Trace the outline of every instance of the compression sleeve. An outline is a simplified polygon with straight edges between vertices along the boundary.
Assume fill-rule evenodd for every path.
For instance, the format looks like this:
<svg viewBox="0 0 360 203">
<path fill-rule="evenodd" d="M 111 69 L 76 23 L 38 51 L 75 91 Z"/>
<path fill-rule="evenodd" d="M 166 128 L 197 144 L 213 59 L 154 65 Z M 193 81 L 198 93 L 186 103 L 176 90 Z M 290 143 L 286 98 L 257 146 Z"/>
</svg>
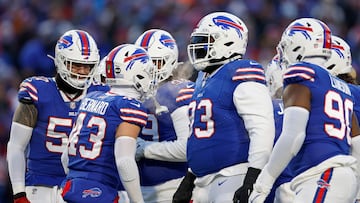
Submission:
<svg viewBox="0 0 360 203">
<path fill-rule="evenodd" d="M 286 108 L 284 112 L 284 118 L 283 123 L 282 132 L 278 140 L 275 145 L 271 156 L 266 168 L 268 172 L 272 177 L 277 178 L 285 168 L 293 157 L 298 153 L 305 139 L 307 123 L 309 118 L 309 111 L 304 108 L 295 106 L 291 106 Z"/>
<path fill-rule="evenodd" d="M 272 102 L 268 90 L 266 86 L 262 84 L 254 82 L 243 82 L 236 87 L 233 97 L 233 101 L 236 107 L 238 113 L 243 119 L 250 138 L 249 157 L 249 167 L 257 168 L 258 169 L 262 169 L 267 162 L 271 152 L 274 141 L 275 132 L 275 128 Z"/>
<path fill-rule="evenodd" d="M 117 168 L 122 182 L 127 192 L 131 202 L 138 203 L 142 203 L 144 202 L 141 191 L 140 186 L 139 174 L 135 159 L 136 143 L 136 139 L 128 136 L 121 136 L 116 139 L 115 143 L 115 147 L 114 151 L 115 155 Z"/>
<path fill-rule="evenodd" d="M 7 145 L 7 159 L 10 179 L 12 184 L 13 194 L 16 194 L 21 192 L 25 192 L 25 172 L 26 164 L 25 151 L 28 144 L 31 138 L 32 134 L 33 128 L 16 122 L 12 122 L 9 141 Z"/>
<path fill-rule="evenodd" d="M 171 141 L 156 142 L 146 141 L 146 145 L 144 149 L 144 154 L 145 158 L 165 161 L 182 162 L 186 161 L 186 146 L 188 137 L 190 132 L 189 127 L 188 106 L 186 105 L 176 109 L 176 110 L 171 113 L 171 116 L 177 137 L 177 140 Z"/>
</svg>

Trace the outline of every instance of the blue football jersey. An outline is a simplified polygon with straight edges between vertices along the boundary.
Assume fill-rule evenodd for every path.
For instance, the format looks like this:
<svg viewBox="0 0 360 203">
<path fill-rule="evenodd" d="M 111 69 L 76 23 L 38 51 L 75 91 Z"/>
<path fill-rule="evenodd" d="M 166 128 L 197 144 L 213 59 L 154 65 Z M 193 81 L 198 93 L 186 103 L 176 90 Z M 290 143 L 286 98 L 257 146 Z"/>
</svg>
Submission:
<svg viewBox="0 0 360 203">
<path fill-rule="evenodd" d="M 123 121 L 137 125 L 142 128 L 146 124 L 148 116 L 145 109 L 140 102 L 134 99 L 114 94 L 110 92 L 93 92 L 88 94 L 83 100 L 79 108 L 79 113 L 77 117 L 76 123 L 71 133 L 69 140 L 68 152 L 69 156 L 69 165 L 68 163 L 69 172 L 67 176 L 68 179 L 75 178 L 79 178 L 90 179 L 118 189 L 121 183 L 116 164 L 114 152 L 116 129 Z"/>
<path fill-rule="evenodd" d="M 350 151 L 350 141 L 351 125 L 353 109 L 354 99 L 347 84 L 343 81 L 329 74 L 326 70 L 319 66 L 309 63 L 303 62 L 289 66 L 284 76 L 284 89 L 290 84 L 300 84 L 308 87 L 311 92 L 311 106 L 308 123 L 306 130 L 306 136 L 303 144 L 300 150 L 290 163 L 290 167 L 294 170 L 295 176 L 331 157 L 338 155 L 349 155 Z"/>
<path fill-rule="evenodd" d="M 163 83 L 158 89 L 156 95 L 156 99 L 160 105 L 168 110 L 156 115 L 156 107 L 152 98 L 144 102 L 144 106 L 149 110 L 149 116 L 147 124 L 142 131 L 141 136 L 144 140 L 161 142 L 166 141 L 172 141 L 177 140 L 176 134 L 172 120 L 171 115 L 176 109 L 188 104 L 192 96 L 194 89 L 194 82 L 186 80 L 174 80 Z M 148 159 L 142 158 L 138 163 L 139 171 L 141 179 L 141 186 L 151 186 L 166 182 L 166 181 L 183 177 L 186 173 L 188 166 L 186 162 L 171 162 Z"/>
<path fill-rule="evenodd" d="M 348 85 L 352 94 L 354 98 L 355 103 L 354 104 L 354 112 L 357 117 L 359 125 L 360 125 L 360 87 L 359 85 L 349 84 Z"/>
<path fill-rule="evenodd" d="M 191 135 L 188 140 L 187 147 L 187 158 L 189 166 L 197 177 L 201 177 L 208 174 L 217 172 L 226 167 L 241 163 L 248 162 L 248 153 L 250 140 L 242 118 L 238 115 L 233 99 L 233 95 L 236 87 L 243 82 L 251 81 L 266 85 L 264 71 L 261 65 L 251 60 L 236 60 L 222 66 L 212 77 L 207 78 L 205 83 L 203 83 L 203 78 L 204 73 L 200 73 L 195 86 L 195 90 L 191 101 L 189 105 L 189 109 L 191 125 Z"/>
<path fill-rule="evenodd" d="M 42 185 L 49 186 L 60 185 L 65 176 L 65 174 L 61 162 L 61 155 L 67 143 L 68 139 L 81 99 L 85 94 L 84 94 L 72 99 L 68 98 L 63 94 L 58 89 L 54 78 L 42 77 L 31 77 L 26 79 L 21 83 L 18 95 L 19 100 L 34 104 L 38 112 L 38 116 L 36 125 L 33 130 L 31 139 L 28 146 L 26 178 L 26 185 Z M 110 88 L 107 86 L 97 85 L 93 84 L 90 91 L 106 91 Z"/>
</svg>

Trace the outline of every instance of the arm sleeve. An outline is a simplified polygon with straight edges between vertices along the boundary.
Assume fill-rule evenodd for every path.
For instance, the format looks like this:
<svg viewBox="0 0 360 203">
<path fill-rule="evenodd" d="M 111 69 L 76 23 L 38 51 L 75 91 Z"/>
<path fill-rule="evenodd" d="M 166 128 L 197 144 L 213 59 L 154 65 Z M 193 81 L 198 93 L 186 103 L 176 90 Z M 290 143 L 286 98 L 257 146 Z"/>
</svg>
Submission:
<svg viewBox="0 0 360 203">
<path fill-rule="evenodd" d="M 188 105 L 176 109 L 175 111 L 171 113 L 171 116 L 177 137 L 177 140 L 172 141 L 154 142 L 146 141 L 146 145 L 144 149 L 144 154 L 145 158 L 165 161 L 182 162 L 186 161 L 186 147 L 187 141 L 189 134 L 189 123 L 190 123 L 188 115 Z"/>
<path fill-rule="evenodd" d="M 271 156 L 266 168 L 268 172 L 272 177 L 277 178 L 282 172 L 288 164 L 293 157 L 298 153 L 305 139 L 307 123 L 309 118 L 309 111 L 303 107 L 292 106 L 285 109 L 284 113 L 283 128 L 282 132 L 278 140 L 275 145 Z"/>
<path fill-rule="evenodd" d="M 262 169 L 267 162 L 271 152 L 274 141 L 275 132 L 275 128 L 272 102 L 268 90 L 266 86 L 262 84 L 254 82 L 243 82 L 237 86 L 234 92 L 233 99 L 235 105 L 238 113 L 243 119 L 250 138 L 249 157 L 249 167 L 257 168 L 258 169 Z"/>
<path fill-rule="evenodd" d="M 116 163 L 119 174 L 122 182 L 128 194 L 131 201 L 135 203 L 140 203 L 144 202 L 141 191 L 140 186 L 139 174 L 135 159 L 136 143 L 136 139 L 128 136 L 121 136 L 116 139 L 115 143 L 115 147 L 114 151 L 116 159 Z"/>
<path fill-rule="evenodd" d="M 21 192 L 25 192 L 25 169 L 26 164 L 25 151 L 32 135 L 33 128 L 13 121 L 11 128 L 10 135 L 10 139 L 7 146 L 7 157 L 8 167 L 10 179 L 12 184 L 13 194 L 16 194 Z"/>
</svg>

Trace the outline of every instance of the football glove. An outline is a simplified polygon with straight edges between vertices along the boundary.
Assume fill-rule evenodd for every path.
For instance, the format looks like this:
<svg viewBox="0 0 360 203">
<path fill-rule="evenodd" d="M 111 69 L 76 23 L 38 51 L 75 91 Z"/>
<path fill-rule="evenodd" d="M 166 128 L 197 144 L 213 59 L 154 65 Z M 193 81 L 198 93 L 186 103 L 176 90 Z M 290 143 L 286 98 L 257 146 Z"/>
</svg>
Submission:
<svg viewBox="0 0 360 203">
<path fill-rule="evenodd" d="M 14 202 L 15 203 L 29 203 L 31 202 L 27 199 L 26 194 L 25 192 L 22 192 L 18 193 L 13 196 Z"/>
<path fill-rule="evenodd" d="M 184 178 L 183 179 L 176 192 L 174 193 L 172 203 L 186 203 L 190 202 L 192 196 L 192 192 L 195 186 L 194 183 L 196 176 L 190 172 L 188 171 Z"/>
<path fill-rule="evenodd" d="M 233 199 L 233 203 L 243 203 L 248 202 L 249 196 L 253 189 L 253 185 L 261 171 L 262 170 L 250 167 L 249 167 L 246 175 L 242 186 L 235 192 Z"/>
</svg>

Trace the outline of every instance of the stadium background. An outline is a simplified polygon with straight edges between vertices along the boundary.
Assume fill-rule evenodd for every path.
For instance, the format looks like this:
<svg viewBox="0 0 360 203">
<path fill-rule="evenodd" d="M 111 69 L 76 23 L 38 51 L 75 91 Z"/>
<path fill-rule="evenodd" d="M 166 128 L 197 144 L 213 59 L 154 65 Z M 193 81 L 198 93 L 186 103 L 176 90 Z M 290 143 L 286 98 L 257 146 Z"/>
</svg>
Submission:
<svg viewBox="0 0 360 203">
<path fill-rule="evenodd" d="M 17 92 L 19 83 L 28 76 L 36 75 L 53 76 L 55 72 L 55 68 L 51 59 L 46 56 L 48 54 L 53 55 L 56 41 L 62 33 L 69 29 L 83 29 L 89 32 L 96 40 L 102 57 L 115 46 L 124 43 L 133 43 L 138 36 L 147 29 L 156 28 L 163 29 L 171 33 L 178 43 L 180 55 L 180 61 L 187 61 L 186 47 L 192 30 L 201 17 L 211 12 L 218 11 L 228 11 L 240 17 L 246 24 L 249 30 L 249 39 L 247 53 L 245 57 L 257 60 L 265 67 L 274 55 L 276 46 L 286 25 L 297 17 L 316 17 L 327 23 L 334 34 L 346 40 L 351 46 L 354 67 L 360 76 L 360 1 L 356 0 L 215 0 L 77 0 L 0 0 L 0 203 L 10 203 L 10 191 L 6 161 L 6 144 L 9 137 L 12 115 L 17 103 Z"/>
</svg>

